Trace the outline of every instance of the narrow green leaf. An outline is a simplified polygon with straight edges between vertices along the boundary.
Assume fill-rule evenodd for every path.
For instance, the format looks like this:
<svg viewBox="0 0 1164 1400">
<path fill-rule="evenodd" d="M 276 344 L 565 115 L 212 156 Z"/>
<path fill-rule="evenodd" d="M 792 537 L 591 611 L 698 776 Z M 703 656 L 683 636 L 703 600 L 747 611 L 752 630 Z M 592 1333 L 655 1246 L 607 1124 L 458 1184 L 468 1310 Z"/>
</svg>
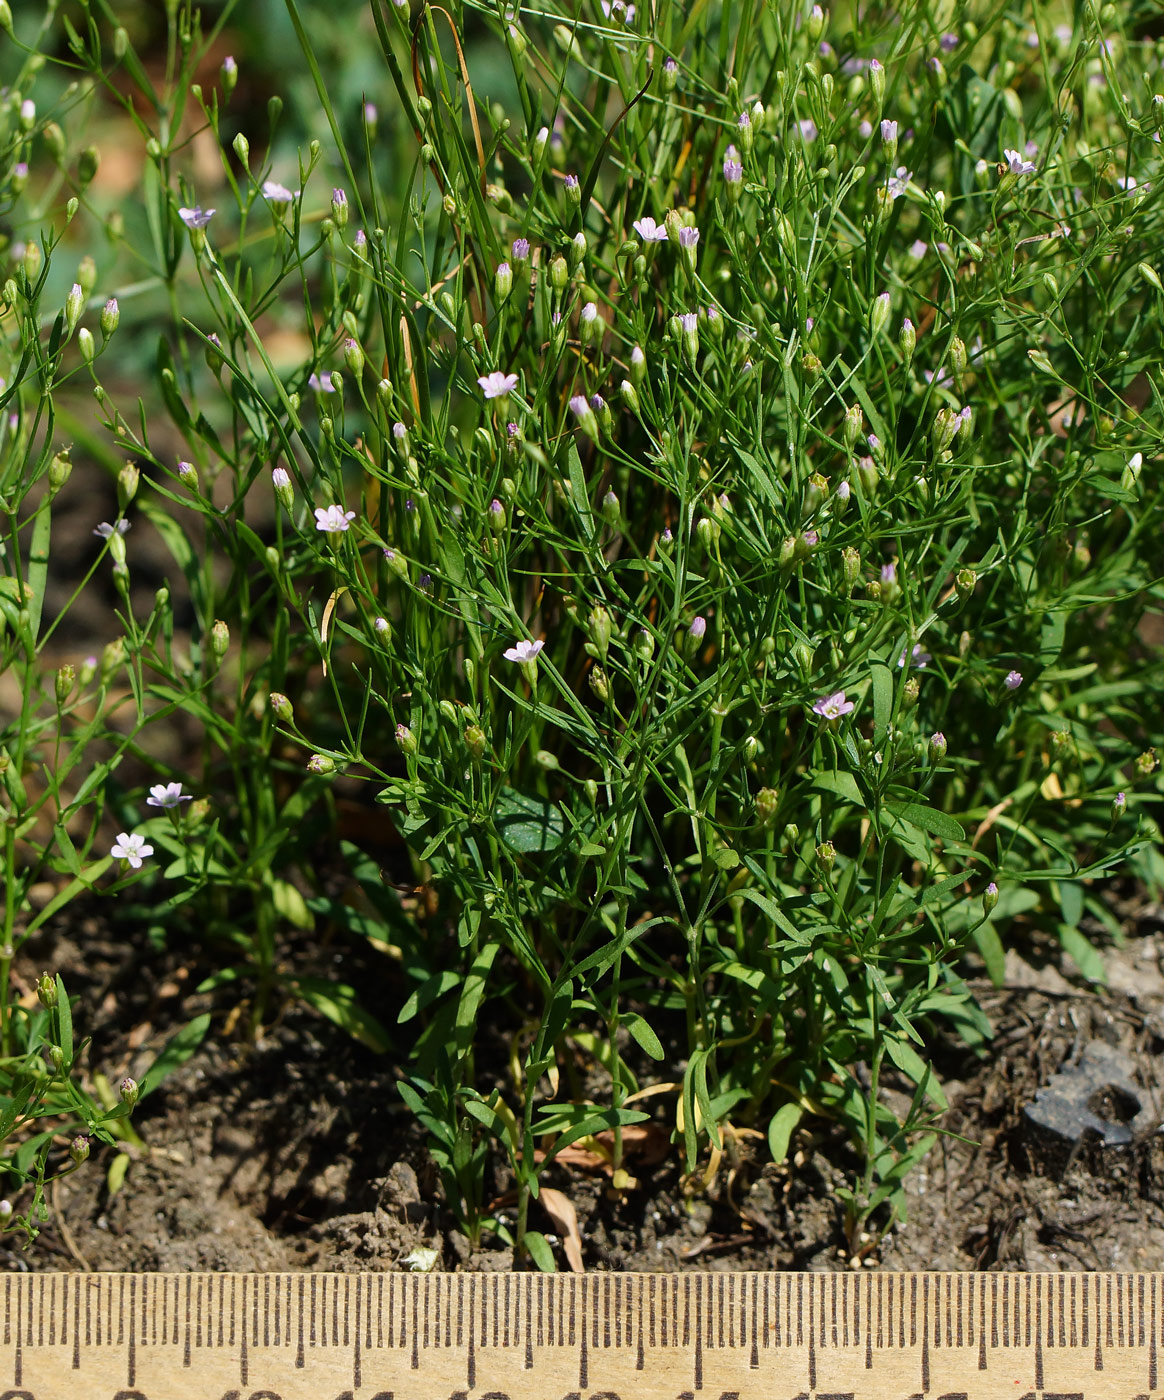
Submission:
<svg viewBox="0 0 1164 1400">
<path fill-rule="evenodd" d="M 936 809 L 919 803 L 909 802 L 890 802 L 885 804 L 885 810 L 911 825 L 929 833 L 947 840 L 965 841 L 965 831 L 959 822 L 953 817 Z"/>
<path fill-rule="evenodd" d="M 624 1015 L 622 1019 L 631 1035 L 644 1051 L 648 1055 L 655 1061 L 662 1061 L 664 1057 L 663 1047 L 657 1035 L 641 1015 L 630 1011 Z"/>
<path fill-rule="evenodd" d="M 204 1013 L 192 1019 L 170 1039 L 141 1079 L 139 1086 L 139 1098 L 144 1099 L 171 1072 L 191 1057 L 199 1047 L 210 1025 L 211 1019 L 210 1013 Z"/>
<path fill-rule="evenodd" d="M 770 1120 L 768 1131 L 768 1141 L 773 1161 L 778 1164 L 783 1162 L 787 1157 L 791 1136 L 803 1116 L 803 1109 L 798 1103 L 785 1103 Z"/>
<path fill-rule="evenodd" d="M 361 1043 L 378 1053 L 386 1053 L 391 1047 L 391 1039 L 383 1025 L 361 1005 L 354 989 L 347 985 L 320 978 L 301 977 L 294 980 L 293 989 L 304 1002 Z"/>
<path fill-rule="evenodd" d="M 531 1257 L 541 1272 L 548 1274 L 557 1273 L 557 1266 L 552 1249 L 544 1234 L 538 1231 L 526 1230 L 524 1237 L 524 1243 Z"/>
</svg>

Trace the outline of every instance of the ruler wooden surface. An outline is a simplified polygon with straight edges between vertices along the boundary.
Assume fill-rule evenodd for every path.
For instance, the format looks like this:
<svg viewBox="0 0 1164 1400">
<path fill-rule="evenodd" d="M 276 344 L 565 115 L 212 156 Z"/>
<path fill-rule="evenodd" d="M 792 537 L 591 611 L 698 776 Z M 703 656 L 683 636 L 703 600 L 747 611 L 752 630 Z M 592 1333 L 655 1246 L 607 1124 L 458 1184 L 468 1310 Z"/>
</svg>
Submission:
<svg viewBox="0 0 1164 1400">
<path fill-rule="evenodd" d="M 1007 1396 L 1017 1400 L 1132 1400 L 1161 1394 L 1157 1354 L 1164 1349 L 1164 1274 L 865 1273 L 741 1273 L 544 1275 L 532 1274 L 6 1274 L 0 1300 L 0 1400 L 697 1400 L 972 1400 Z"/>
</svg>

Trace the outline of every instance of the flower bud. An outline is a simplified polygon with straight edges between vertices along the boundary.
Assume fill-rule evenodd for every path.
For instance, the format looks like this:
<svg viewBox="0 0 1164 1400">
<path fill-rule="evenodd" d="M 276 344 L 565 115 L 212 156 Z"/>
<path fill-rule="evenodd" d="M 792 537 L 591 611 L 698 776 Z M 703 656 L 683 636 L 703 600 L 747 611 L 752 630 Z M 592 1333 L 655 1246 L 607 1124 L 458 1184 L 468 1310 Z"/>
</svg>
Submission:
<svg viewBox="0 0 1164 1400">
<path fill-rule="evenodd" d="M 850 594 L 860 574 L 861 556 L 855 548 L 850 546 L 842 549 L 842 565 L 845 596 Z"/>
<path fill-rule="evenodd" d="M 621 400 L 628 410 L 637 416 L 641 415 L 641 406 L 637 391 L 633 383 L 629 379 L 625 379 L 621 382 L 619 391 Z"/>
<path fill-rule="evenodd" d="M 773 822 L 779 806 L 779 792 L 771 787 L 763 787 L 756 795 L 754 806 L 755 814 L 758 824 L 764 827 L 769 827 Z"/>
<path fill-rule="evenodd" d="M 967 362 L 967 355 L 964 343 L 960 337 L 956 336 L 950 341 L 949 352 L 949 361 L 956 380 L 960 379 L 966 368 Z"/>
<path fill-rule="evenodd" d="M 936 413 L 931 436 L 931 443 L 935 457 L 950 447 L 954 437 L 961 425 L 960 415 L 944 404 Z"/>
<path fill-rule="evenodd" d="M 10 6 L 7 0 L 0 0 L 0 28 L 12 37 L 13 31 L 13 20 Z M 8 1201 L 0 1202 L 0 1207 L 7 1205 L 8 1211 L 4 1218 L 11 1214 L 11 1207 Z M 0 1214 L 4 1214 L 1 1209 Z"/>
<path fill-rule="evenodd" d="M 802 520 L 810 519 L 820 508 L 828 497 L 829 493 L 829 482 L 820 472 L 812 474 L 807 482 L 801 512 Z"/>
<path fill-rule="evenodd" d="M 870 60 L 868 72 L 868 79 L 875 107 L 879 113 L 883 107 L 886 81 L 884 66 L 875 58 Z"/>
<path fill-rule="evenodd" d="M 66 152 L 66 141 L 64 133 L 59 123 L 50 120 L 45 125 L 41 134 L 45 145 L 54 162 L 59 166 L 63 165 Z"/>
<path fill-rule="evenodd" d="M 943 733 L 939 731 L 931 735 L 929 743 L 929 750 L 931 761 L 940 762 L 945 758 L 947 751 L 947 742 Z"/>
<path fill-rule="evenodd" d="M 48 474 L 50 493 L 55 495 L 67 482 L 72 472 L 72 466 L 69 449 L 63 449 L 51 458 Z"/>
<path fill-rule="evenodd" d="M 48 1009 L 54 1008 L 58 1003 L 58 990 L 55 978 L 45 971 L 37 980 L 36 985 L 37 996 L 42 1006 Z"/>
<path fill-rule="evenodd" d="M 409 727 L 402 723 L 398 723 L 395 730 L 395 737 L 397 745 L 405 757 L 415 755 L 418 748 L 418 742 L 414 733 Z"/>
<path fill-rule="evenodd" d="M 278 720 L 285 723 L 291 721 L 293 717 L 293 707 L 289 699 L 283 692 L 271 692 L 268 701 L 270 711 Z"/>
<path fill-rule="evenodd" d="M 955 578 L 955 587 L 957 595 L 960 601 L 965 602 L 971 597 L 976 586 L 977 579 L 975 571 L 970 568 L 963 568 L 958 571 Z"/>
<path fill-rule="evenodd" d="M 580 231 L 573 238 L 568 250 L 568 261 L 571 270 L 577 269 L 584 261 L 588 248 L 586 237 L 584 233 Z"/>
<path fill-rule="evenodd" d="M 565 178 L 564 187 L 567 202 L 570 206 L 577 207 L 581 205 L 581 188 L 576 175 L 568 174 Z"/>
<path fill-rule="evenodd" d="M 643 662 L 649 663 L 653 657 L 655 644 L 653 637 L 649 631 L 641 627 L 635 634 L 632 645 L 635 652 Z"/>
<path fill-rule="evenodd" d="M 335 227 L 341 231 L 346 228 L 349 217 L 349 206 L 346 192 L 341 188 L 335 187 L 333 191 L 331 204 L 332 216 Z"/>
<path fill-rule="evenodd" d="M 1121 475 L 1121 485 L 1125 490 L 1132 492 L 1137 488 L 1141 473 L 1143 462 L 1142 453 L 1136 452 L 1129 459 Z"/>
<path fill-rule="evenodd" d="M 912 361 L 916 345 L 916 330 L 911 320 L 907 317 L 903 320 L 899 336 L 899 345 L 904 362 L 908 366 Z"/>
<path fill-rule="evenodd" d="M 357 380 L 361 376 L 365 363 L 364 353 L 356 339 L 350 337 L 345 340 L 344 347 L 344 360 L 347 368 Z"/>
<path fill-rule="evenodd" d="M 119 1086 L 119 1096 L 122 1102 L 132 1109 L 136 1104 L 140 1096 L 140 1086 L 131 1076 L 125 1076 Z"/>
<path fill-rule="evenodd" d="M 333 759 L 329 756 L 324 754 L 314 754 L 308 762 L 307 771 L 313 775 L 320 776 L 326 776 L 334 773 L 336 766 Z"/>
<path fill-rule="evenodd" d="M 817 859 L 825 874 L 829 873 L 835 863 L 836 855 L 835 847 L 831 841 L 824 841 L 817 845 L 815 852 Z"/>
<path fill-rule="evenodd" d="M 599 424 L 591 405 L 583 395 L 576 395 L 570 399 L 569 406 L 577 421 L 579 428 L 595 442 L 599 439 Z"/>
<path fill-rule="evenodd" d="M 875 338 L 881 335 L 887 325 L 891 310 L 891 300 L 888 292 L 882 292 L 874 300 L 871 306 L 869 316 L 870 333 Z"/>
<path fill-rule="evenodd" d="M 122 511 L 133 499 L 136 494 L 140 479 L 139 469 L 132 463 L 127 461 L 119 473 L 118 478 L 118 492 L 119 504 Z"/>
<path fill-rule="evenodd" d="M 464 731 L 464 743 L 472 761 L 479 764 L 482 760 L 486 749 L 486 736 L 483 729 L 478 724 L 470 724 Z"/>
<path fill-rule="evenodd" d="M 820 40 L 826 25 L 826 15 L 820 3 L 814 4 L 809 15 L 806 27 L 810 43 L 815 46 Z"/>
<path fill-rule="evenodd" d="M 551 285 L 555 291 L 559 293 L 563 292 L 568 284 L 569 274 L 569 269 L 565 258 L 558 254 L 550 263 L 550 277 Z"/>
<path fill-rule="evenodd" d="M 210 633 L 210 643 L 212 654 L 220 662 L 229 648 L 230 640 L 229 628 L 223 620 L 219 619 L 213 623 Z"/>
<path fill-rule="evenodd" d="M 58 668 L 54 681 L 54 692 L 57 705 L 62 706 L 67 700 L 72 691 L 75 681 L 75 668 L 71 663 L 67 663 Z"/>
<path fill-rule="evenodd" d="M 987 886 L 983 894 L 983 910 L 985 915 L 989 915 L 997 905 L 999 896 L 998 887 L 992 880 Z"/>
<path fill-rule="evenodd" d="M 542 126 L 535 135 L 532 150 L 533 161 L 536 165 L 542 161 L 550 134 L 548 126 Z"/>
<path fill-rule="evenodd" d="M 611 694 L 609 682 L 606 672 L 600 665 L 595 665 L 591 670 L 589 676 L 589 685 L 596 698 L 603 704 L 609 703 Z"/>
<path fill-rule="evenodd" d="M 1122 791 L 1117 793 L 1113 799 L 1111 806 L 1111 820 L 1112 826 L 1124 816 L 1127 806 L 1126 794 Z"/>
<path fill-rule="evenodd" d="M 498 302 L 502 302 L 509 297 L 513 284 L 513 273 L 509 262 L 503 262 L 498 265 L 495 274 L 495 295 Z"/>
<path fill-rule="evenodd" d="M 78 333 L 78 350 L 84 363 L 91 364 L 95 355 L 95 343 L 91 331 L 86 327 L 82 327 Z"/>
<path fill-rule="evenodd" d="M 42 259 L 40 245 L 31 240 L 26 244 L 22 266 L 29 283 L 35 283 L 40 270 Z"/>
<path fill-rule="evenodd" d="M 69 1155 L 74 1164 L 80 1165 L 86 1161 L 90 1154 L 90 1139 L 84 1135 L 78 1135 L 71 1142 L 69 1148 Z"/>
<path fill-rule="evenodd" d="M 846 412 L 843 427 L 843 440 L 846 451 L 851 452 L 862 432 L 864 423 L 864 417 L 861 406 L 854 404 Z"/>
<path fill-rule="evenodd" d="M 235 137 L 232 144 L 233 149 L 243 167 L 249 169 L 249 155 L 250 151 L 249 142 L 246 136 L 240 131 Z"/>
<path fill-rule="evenodd" d="M 601 661 L 606 662 L 613 629 L 610 615 L 606 608 L 600 604 L 593 608 L 587 621 L 587 630 L 589 639 Z"/>
<path fill-rule="evenodd" d="M 697 615 L 692 621 L 688 628 L 684 642 L 684 650 L 688 658 L 693 658 L 697 653 L 706 634 L 707 626 L 706 619 L 702 616 Z"/>
</svg>

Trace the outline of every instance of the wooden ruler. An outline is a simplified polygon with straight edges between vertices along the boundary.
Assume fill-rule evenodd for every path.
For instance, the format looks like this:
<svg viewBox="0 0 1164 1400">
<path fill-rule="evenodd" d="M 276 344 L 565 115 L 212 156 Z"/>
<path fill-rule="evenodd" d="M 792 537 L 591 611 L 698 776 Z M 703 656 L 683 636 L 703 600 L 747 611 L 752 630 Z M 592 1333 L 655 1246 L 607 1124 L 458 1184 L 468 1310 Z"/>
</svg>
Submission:
<svg viewBox="0 0 1164 1400">
<path fill-rule="evenodd" d="M 1145 1400 L 1159 1393 L 1158 1354 L 1164 1347 L 1164 1274 L 867 1273 L 719 1273 L 552 1276 L 532 1274 L 7 1274 L 1 1287 L 0 1400 L 697 1400 L 995 1400 Z"/>
</svg>

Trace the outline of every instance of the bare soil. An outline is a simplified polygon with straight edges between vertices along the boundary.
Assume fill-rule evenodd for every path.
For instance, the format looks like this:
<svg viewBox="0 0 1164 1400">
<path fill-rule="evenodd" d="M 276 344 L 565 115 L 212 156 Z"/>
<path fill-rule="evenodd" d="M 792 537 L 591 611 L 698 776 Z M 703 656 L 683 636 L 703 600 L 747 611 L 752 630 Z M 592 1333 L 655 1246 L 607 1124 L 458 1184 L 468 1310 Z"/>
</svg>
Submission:
<svg viewBox="0 0 1164 1400">
<path fill-rule="evenodd" d="M 584 1267 L 598 1270 L 785 1269 L 1128 1270 L 1159 1267 L 1164 1254 L 1164 1139 L 1159 1130 L 1164 1017 L 1164 923 L 1160 907 L 1111 895 L 1130 937 L 1107 954 L 1109 987 L 1091 989 L 1050 944 L 1009 953 L 1006 985 L 995 989 L 972 965 L 966 970 L 996 1031 L 989 1055 L 981 1060 L 951 1041 L 932 1046 L 951 1102 L 943 1138 L 908 1182 L 908 1220 L 848 1241 L 835 1192 L 857 1169 L 851 1146 L 828 1124 L 797 1133 L 787 1163 L 773 1165 L 760 1134 L 738 1136 L 706 1191 L 687 1190 L 667 1142 L 669 1099 L 660 1095 L 658 1128 L 645 1136 L 633 1191 L 614 1193 L 607 1175 L 556 1164 L 546 1177 L 577 1209 Z M 392 1066 L 302 1007 L 293 1007 L 256 1047 L 213 1032 L 202 1049 L 140 1106 L 133 1123 L 146 1144 L 115 1192 L 105 1178 L 113 1153 L 105 1147 L 53 1192 L 54 1215 L 31 1250 L 8 1249 L 7 1267 L 37 1270 L 389 1270 L 406 1268 L 415 1249 L 433 1249 L 439 1269 L 510 1269 L 511 1251 L 487 1237 L 476 1252 L 454 1226 L 421 1133 L 396 1093 Z M 119 937 L 95 915 L 47 936 L 36 953 L 78 992 L 77 1027 L 92 1036 L 89 1063 L 112 1079 L 141 1070 L 163 1042 L 207 1001 L 188 993 L 198 975 L 173 955 L 162 959 L 140 939 Z M 1105 1147 L 1093 1131 L 1075 1145 L 1035 1129 L 1026 1107 L 1096 1039 L 1119 1051 L 1133 1090 L 1113 1084 L 1091 1104 L 1120 1123 L 1138 1114 L 1130 1143 Z M 489 1184 L 502 1197 L 510 1183 L 494 1163 Z"/>
</svg>

